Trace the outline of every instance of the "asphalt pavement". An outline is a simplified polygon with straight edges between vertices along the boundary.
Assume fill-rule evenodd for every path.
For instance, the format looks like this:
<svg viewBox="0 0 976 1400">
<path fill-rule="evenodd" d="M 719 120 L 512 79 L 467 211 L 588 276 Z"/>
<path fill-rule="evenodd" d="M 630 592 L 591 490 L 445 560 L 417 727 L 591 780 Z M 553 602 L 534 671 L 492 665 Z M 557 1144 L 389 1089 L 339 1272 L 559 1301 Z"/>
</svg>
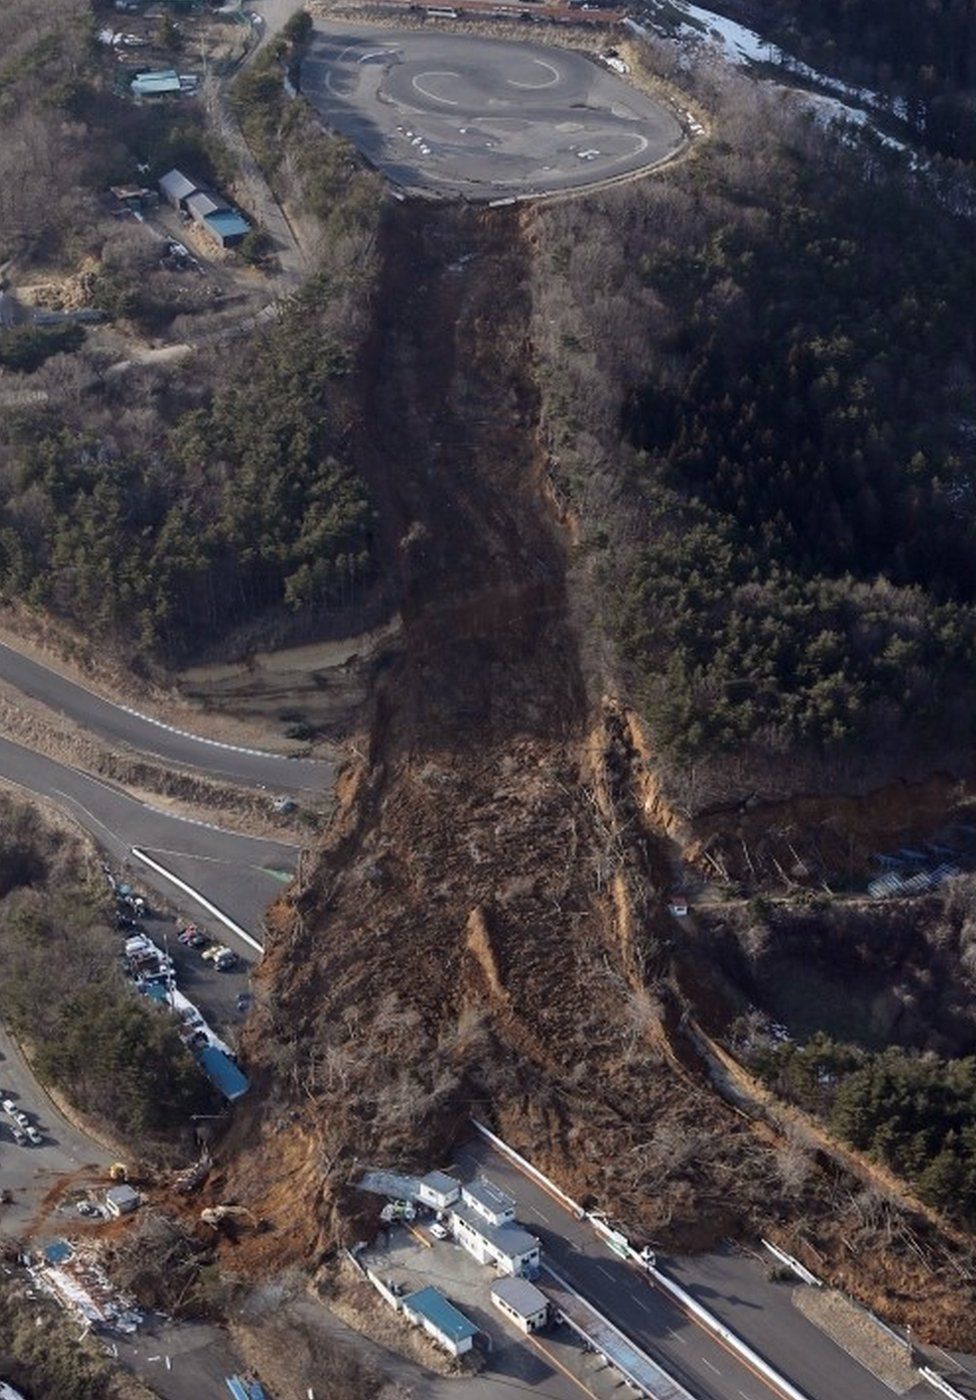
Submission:
<svg viewBox="0 0 976 1400">
<path fill-rule="evenodd" d="M 586 54 L 555 46 L 493 39 L 431 29 L 398 31 L 349 20 L 316 23 L 315 35 L 302 67 L 300 88 L 326 123 L 355 143 L 362 153 L 396 185 L 431 196 L 488 200 L 528 197 L 580 188 L 649 169 L 676 154 L 686 137 L 676 114 Z"/>
<path fill-rule="evenodd" d="M 780 1400 L 780 1393 L 686 1312 L 653 1279 L 612 1252 L 587 1222 L 579 1220 L 487 1143 L 476 1141 L 457 1149 L 454 1159 L 465 1175 L 482 1171 L 517 1198 L 519 1218 L 541 1239 L 544 1257 L 559 1274 L 696 1397 L 701 1400 Z M 891 1400 L 891 1392 L 790 1305 L 787 1294 L 765 1280 L 755 1261 L 719 1262 L 714 1255 L 699 1259 L 661 1261 L 662 1269 L 813 1400 Z"/>
<path fill-rule="evenodd" d="M 115 703 L 0 642 L 0 679 L 72 720 L 89 731 L 126 748 L 218 778 L 286 794 L 298 791 L 328 791 L 334 779 L 334 765 L 327 761 L 290 756 L 222 743 L 166 724 L 153 717 Z"/>
<path fill-rule="evenodd" d="M 234 833 L 209 824 L 176 817 L 134 799 L 108 783 L 0 737 L 0 777 L 55 802 L 93 836 L 117 866 L 178 905 L 189 917 L 202 919 L 216 930 L 211 911 L 132 856 L 132 847 L 138 848 L 192 887 L 259 941 L 263 943 L 263 914 L 295 869 L 300 848 L 288 843 Z M 255 951 L 220 925 L 228 945 L 250 957 Z"/>
</svg>

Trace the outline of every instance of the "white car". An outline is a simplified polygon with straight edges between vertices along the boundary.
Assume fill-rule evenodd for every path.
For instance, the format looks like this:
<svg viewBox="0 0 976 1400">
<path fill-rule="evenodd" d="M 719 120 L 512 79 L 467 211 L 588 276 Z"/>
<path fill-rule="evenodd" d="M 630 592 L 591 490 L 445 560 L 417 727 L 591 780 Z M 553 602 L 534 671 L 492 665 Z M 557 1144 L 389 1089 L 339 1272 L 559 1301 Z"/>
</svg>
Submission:
<svg viewBox="0 0 976 1400">
<path fill-rule="evenodd" d="M 12 1116 L 22 1129 L 27 1129 L 30 1125 L 30 1120 L 27 1114 L 19 1110 L 15 1110 Z"/>
<path fill-rule="evenodd" d="M 37 1128 L 31 1125 L 25 1129 L 27 1137 L 32 1145 L 41 1145 L 43 1141 L 42 1135 Z"/>
<path fill-rule="evenodd" d="M 442 1223 L 435 1221 L 429 1225 L 429 1231 L 436 1239 L 445 1240 L 449 1238 L 449 1231 Z"/>
<path fill-rule="evenodd" d="M 17 1109 L 16 1103 L 11 1098 L 5 1098 L 2 1102 L 2 1107 L 4 1111 L 11 1115 L 16 1113 Z"/>
<path fill-rule="evenodd" d="M 12 1130 L 12 1135 L 16 1144 L 23 1147 L 27 1141 L 27 1137 L 24 1131 L 20 1127 L 16 1126 Z"/>
</svg>

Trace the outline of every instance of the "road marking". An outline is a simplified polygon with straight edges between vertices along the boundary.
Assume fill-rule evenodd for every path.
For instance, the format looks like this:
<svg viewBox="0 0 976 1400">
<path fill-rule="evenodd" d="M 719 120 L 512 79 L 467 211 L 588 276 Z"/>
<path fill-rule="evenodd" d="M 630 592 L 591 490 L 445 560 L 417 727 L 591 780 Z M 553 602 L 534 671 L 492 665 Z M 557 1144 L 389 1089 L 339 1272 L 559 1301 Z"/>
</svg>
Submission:
<svg viewBox="0 0 976 1400">
<path fill-rule="evenodd" d="M 114 701 L 80 681 L 74 679 L 4 643 L 0 643 L 0 656 L 5 651 L 47 673 L 56 680 L 80 690 L 110 708 L 117 710 L 177 736 L 211 747 L 241 754 L 278 760 L 285 764 L 295 762 L 289 756 L 215 740 L 185 730 L 149 715 L 134 708 Z M 324 764 L 325 760 L 303 759 L 302 762 Z M 11 682 L 16 689 L 22 689 L 15 682 Z"/>
<path fill-rule="evenodd" d="M 192 898 L 251 947 L 263 955 L 264 947 L 240 926 L 198 891 L 138 848 L 132 847 L 132 854 Z"/>
<path fill-rule="evenodd" d="M 526 1339 L 545 1355 L 547 1360 L 583 1391 L 586 1395 L 591 1396 L 593 1400 L 598 1400 L 594 1392 L 589 1389 L 579 1378 L 575 1376 L 532 1334 L 526 1334 Z"/>
<path fill-rule="evenodd" d="M 700 1360 L 713 1371 L 716 1375 L 721 1376 L 722 1374 L 720 1370 L 710 1361 L 704 1357 L 700 1357 Z"/>
<path fill-rule="evenodd" d="M 532 1214 L 546 1223 L 551 1225 L 551 1219 L 543 1212 L 536 1207 L 530 1207 L 530 1212 Z"/>
<path fill-rule="evenodd" d="M 413 78 L 412 83 L 413 88 L 423 96 L 429 99 L 442 104 L 456 107 L 460 105 L 458 101 L 441 97 L 422 86 L 420 78 L 436 78 L 441 77 L 460 78 L 459 74 L 450 70 L 426 72 Z"/>
<path fill-rule="evenodd" d="M 598 1271 L 614 1285 L 617 1281 L 611 1273 L 601 1264 L 596 1264 L 594 1268 Z"/>
<path fill-rule="evenodd" d="M 416 1229 L 408 1222 L 404 1221 L 409 1232 L 426 1248 L 432 1249 L 432 1244 Z"/>
<path fill-rule="evenodd" d="M 76 798 L 62 790 L 54 789 L 52 795 L 63 799 L 68 802 L 73 804 L 78 808 L 113 841 L 125 844 L 124 839 L 118 834 L 114 832 L 99 819 Z M 31 788 L 26 791 L 33 791 Z"/>
<path fill-rule="evenodd" d="M 553 76 L 545 81 L 536 83 L 528 83 L 510 79 L 506 80 L 509 85 L 528 90 L 545 89 L 555 85 L 560 81 L 560 73 L 554 66 L 540 59 L 533 58 L 532 62 L 546 69 Z"/>
<path fill-rule="evenodd" d="M 672 1339 L 683 1345 L 688 1345 L 687 1339 L 677 1332 L 672 1329 L 669 1329 L 668 1334 Z"/>
</svg>

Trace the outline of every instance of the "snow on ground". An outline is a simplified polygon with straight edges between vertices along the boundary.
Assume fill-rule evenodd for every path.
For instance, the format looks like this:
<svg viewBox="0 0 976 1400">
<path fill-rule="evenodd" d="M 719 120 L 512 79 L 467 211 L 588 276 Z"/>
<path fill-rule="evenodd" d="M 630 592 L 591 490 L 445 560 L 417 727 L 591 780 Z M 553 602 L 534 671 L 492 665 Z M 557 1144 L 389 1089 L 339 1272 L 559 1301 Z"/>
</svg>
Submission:
<svg viewBox="0 0 976 1400">
<path fill-rule="evenodd" d="M 871 120 L 871 111 L 891 111 L 901 116 L 905 100 L 895 99 L 889 103 L 883 96 L 869 89 L 857 87 L 825 74 L 796 59 L 749 28 L 689 0 L 669 0 L 669 9 L 685 15 L 688 22 L 682 26 L 679 36 L 682 40 L 707 42 L 720 49 L 723 59 L 736 66 L 746 67 L 759 63 L 774 65 L 782 71 L 783 78 L 795 77 L 828 90 L 805 94 L 819 109 L 823 120 L 849 121 L 858 126 L 870 128 L 885 145 L 906 152 L 910 147 L 878 130 Z"/>
</svg>

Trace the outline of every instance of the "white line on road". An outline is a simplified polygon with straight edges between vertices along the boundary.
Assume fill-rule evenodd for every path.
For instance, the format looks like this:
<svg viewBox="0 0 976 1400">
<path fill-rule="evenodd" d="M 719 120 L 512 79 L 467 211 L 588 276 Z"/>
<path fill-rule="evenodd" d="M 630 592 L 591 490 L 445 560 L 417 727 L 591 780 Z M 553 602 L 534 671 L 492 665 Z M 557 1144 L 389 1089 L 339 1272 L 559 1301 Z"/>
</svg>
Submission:
<svg viewBox="0 0 976 1400">
<path fill-rule="evenodd" d="M 715 1374 L 721 1376 L 722 1372 L 710 1361 L 704 1357 L 700 1358 L 704 1365 L 708 1366 Z"/>
<path fill-rule="evenodd" d="M 412 87 L 423 96 L 438 103 L 456 107 L 460 105 L 458 101 L 441 97 L 422 86 L 420 78 L 436 78 L 440 77 L 459 78 L 460 74 L 450 71 L 431 71 L 412 78 Z"/>
<path fill-rule="evenodd" d="M 535 58 L 531 61 L 545 69 L 553 76 L 542 82 L 534 83 L 521 82 L 511 79 L 506 80 L 509 85 L 528 90 L 546 89 L 560 82 L 560 72 L 552 65 L 542 60 Z"/>
<path fill-rule="evenodd" d="M 113 841 L 125 843 L 121 837 L 107 826 L 76 798 L 62 790 L 54 789 L 52 795 L 63 799 L 67 802 L 73 804 L 80 810 Z"/>
<path fill-rule="evenodd" d="M 668 1334 L 672 1339 L 683 1345 L 688 1345 L 687 1339 L 677 1332 L 672 1329 L 669 1329 Z"/>
<path fill-rule="evenodd" d="M 132 854 L 193 899 L 256 951 L 263 954 L 263 946 L 240 926 L 198 891 L 138 848 L 132 847 Z"/>
<path fill-rule="evenodd" d="M 598 1271 L 614 1285 L 617 1281 L 611 1273 L 602 1264 L 596 1264 L 594 1268 Z"/>
</svg>

